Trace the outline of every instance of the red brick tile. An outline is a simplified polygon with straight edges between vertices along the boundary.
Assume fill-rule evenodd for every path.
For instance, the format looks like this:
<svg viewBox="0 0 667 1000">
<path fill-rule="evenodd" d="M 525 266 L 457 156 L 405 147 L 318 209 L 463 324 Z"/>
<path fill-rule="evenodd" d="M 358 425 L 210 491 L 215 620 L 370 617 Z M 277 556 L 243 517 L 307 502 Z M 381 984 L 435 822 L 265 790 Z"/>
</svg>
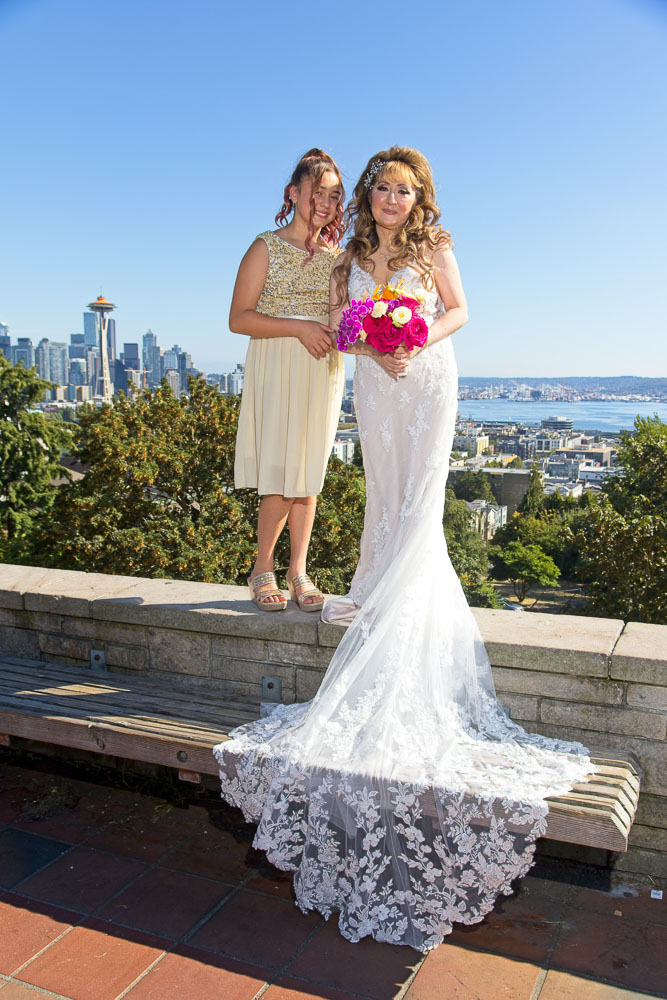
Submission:
<svg viewBox="0 0 667 1000">
<path fill-rule="evenodd" d="M 0 973 L 9 975 L 52 942 L 69 927 L 79 922 L 79 916 L 46 904 L 31 901 L 17 895 L 7 894 L 0 900 Z"/>
<path fill-rule="evenodd" d="M 295 898 L 293 887 L 293 877 L 291 873 L 281 872 L 276 870 L 276 874 L 263 874 L 260 872 L 246 883 L 246 888 L 257 892 L 259 892 L 293 902 Z"/>
<path fill-rule="evenodd" d="M 133 813 L 113 821 L 87 841 L 87 846 L 151 862 L 157 861 L 177 844 L 191 837 L 194 832 L 193 826 L 185 817 L 181 817 L 174 812 L 164 815 L 143 812 L 138 816 Z"/>
<path fill-rule="evenodd" d="M 0 834 L 0 886 L 6 889 L 10 889 L 18 885 L 34 873 L 48 865 L 57 858 L 70 853 L 70 844 L 39 836 L 7 826 Z"/>
<path fill-rule="evenodd" d="M 664 927 L 585 911 L 570 912 L 549 964 L 554 968 L 579 973 L 595 979 L 602 979 L 638 990 L 662 992 L 667 982 L 667 953 Z"/>
<path fill-rule="evenodd" d="M 646 1000 L 647 995 L 644 991 L 638 992 L 592 980 L 587 980 L 571 974 L 550 970 L 548 973 L 539 996 L 539 1000 Z"/>
<path fill-rule="evenodd" d="M 444 943 L 429 954 L 405 995 L 405 1000 L 480 1000 L 529 1000 L 540 971 L 539 965 L 495 955 L 469 950 L 456 945 Z"/>
<path fill-rule="evenodd" d="M 238 884 L 253 871 L 253 867 L 247 864 L 248 845 L 237 841 L 231 834 L 212 827 L 199 833 L 163 861 L 163 867 L 185 871 L 194 874 L 221 880 L 233 885 Z"/>
<path fill-rule="evenodd" d="M 127 931 L 90 918 L 83 925 L 76 927 L 25 968 L 16 978 L 75 1000 L 113 1000 L 159 957 L 165 951 L 165 942 L 135 931 Z"/>
<path fill-rule="evenodd" d="M 76 847 L 60 860 L 54 862 L 42 872 L 22 884 L 21 889 L 25 894 L 88 913 L 93 912 L 146 868 L 139 862 L 106 854 L 84 847 Z"/>
<path fill-rule="evenodd" d="M 662 900 L 652 899 L 650 886 L 615 877 L 609 890 L 605 891 L 580 887 L 575 887 L 569 904 L 573 910 L 589 910 L 616 917 L 619 910 L 623 917 L 652 923 L 667 924 L 667 892 Z"/>
<path fill-rule="evenodd" d="M 303 915 L 296 907 L 285 901 L 243 891 L 235 896 L 198 931 L 190 941 L 191 945 L 231 956 L 249 963 L 279 968 L 285 964 L 321 919 L 315 914 Z"/>
<path fill-rule="evenodd" d="M 226 1000 L 251 1000 L 266 983 L 264 972 L 233 960 L 188 948 L 179 948 L 176 952 L 168 954 L 127 993 L 128 1000 L 183 1000 L 187 998 L 220 998 Z"/>
<path fill-rule="evenodd" d="M 107 905 L 102 911 L 100 916 L 122 924 L 139 928 L 146 931 L 176 940 L 185 934 L 217 904 L 229 889 L 222 884 L 180 872 L 173 872 L 162 869 L 153 869 Z"/>
<path fill-rule="evenodd" d="M 19 984 L 21 983 L 12 982 L 14 983 L 0 984 L 0 991 L 2 995 L 2 1000 L 37 1000 L 41 998 L 51 997 L 51 994 L 40 990 L 35 991 L 33 988 Z"/>
<path fill-rule="evenodd" d="M 341 992 L 321 985 L 312 986 L 302 980 L 281 976 L 269 988 L 262 996 L 262 1000 L 350 1000 L 350 994 Z"/>
<path fill-rule="evenodd" d="M 387 1000 L 394 995 L 410 976 L 421 961 L 421 955 L 411 948 L 378 943 L 367 937 L 354 945 L 342 937 L 338 928 L 335 914 L 313 938 L 286 971 L 290 976 L 301 978 L 345 992 L 357 993 L 380 1000 Z"/>
<path fill-rule="evenodd" d="M 541 879 L 526 879 L 514 895 L 498 899 L 494 908 L 481 922 L 470 925 L 456 924 L 452 933 L 447 939 L 447 943 L 538 963 L 542 962 L 548 954 L 566 905 L 569 887 L 558 886 Z"/>
</svg>

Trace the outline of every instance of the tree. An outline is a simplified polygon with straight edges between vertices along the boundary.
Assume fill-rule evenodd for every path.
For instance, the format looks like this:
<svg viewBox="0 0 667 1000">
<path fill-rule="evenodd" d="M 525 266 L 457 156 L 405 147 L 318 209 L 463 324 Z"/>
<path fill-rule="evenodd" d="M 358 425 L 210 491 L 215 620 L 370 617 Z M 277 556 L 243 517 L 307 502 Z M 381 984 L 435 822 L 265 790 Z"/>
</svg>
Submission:
<svg viewBox="0 0 667 1000">
<path fill-rule="evenodd" d="M 75 454 L 90 467 L 83 479 L 60 490 L 48 520 L 41 525 L 40 560 L 45 565 L 118 574 L 244 584 L 255 559 L 258 498 L 255 490 L 235 490 L 233 470 L 239 398 L 224 396 L 202 380 L 191 379 L 189 396 L 175 398 L 167 384 L 132 398 L 119 395 L 107 407 L 82 407 Z M 313 576 L 325 590 L 346 592 L 357 563 L 365 503 L 365 482 L 361 471 L 332 457 L 314 526 L 310 554 Z M 276 549 L 276 570 L 284 573 L 289 561 L 289 535 L 284 531 Z"/>
<path fill-rule="evenodd" d="M 454 569 L 458 576 L 469 604 L 479 607 L 500 607 L 500 602 L 493 588 L 486 579 L 489 564 L 486 545 L 481 536 L 472 528 L 470 514 L 465 501 L 457 499 L 453 490 L 447 488 L 443 524 L 449 553 Z"/>
<path fill-rule="evenodd" d="M 42 400 L 51 383 L 38 378 L 35 368 L 26 369 L 21 365 L 12 365 L 0 353 L 0 558 L 6 561 L 28 562 L 35 520 L 54 500 L 57 492 L 51 481 L 66 474 L 59 462 L 62 452 L 71 445 L 71 434 L 61 421 L 56 421 L 33 409 L 36 403 Z"/>
<path fill-rule="evenodd" d="M 524 545 L 520 542 L 512 541 L 504 547 L 490 546 L 489 551 L 493 565 L 490 575 L 496 579 L 508 579 L 512 582 L 515 595 L 521 603 L 524 599 L 530 587 L 555 585 L 560 577 L 560 572 L 552 559 L 536 544 Z"/>
<path fill-rule="evenodd" d="M 455 495 L 460 500 L 471 501 L 477 499 L 482 499 L 490 502 L 495 503 L 495 499 L 487 476 L 482 472 L 474 472 L 470 470 L 466 470 L 462 474 L 455 477 L 452 484 Z"/>
<path fill-rule="evenodd" d="M 359 469 L 363 469 L 363 454 L 361 445 L 360 440 L 356 440 L 354 446 L 352 464 Z"/>
<path fill-rule="evenodd" d="M 540 512 L 544 508 L 545 496 L 542 480 L 542 476 L 536 463 L 531 466 L 531 472 L 528 489 L 521 502 L 518 509 L 521 513 L 525 513 L 534 515 Z"/>
<path fill-rule="evenodd" d="M 190 394 L 176 399 L 165 382 L 158 389 L 129 398 L 121 394 L 103 407 L 82 407 L 75 454 L 91 468 L 78 483 L 62 486 L 42 534 L 43 556 L 48 565 L 109 573 L 218 582 L 244 582 L 254 560 L 256 496 L 248 491 L 236 494 L 233 489 L 233 460 L 238 404 L 237 397 L 226 397 L 200 379 L 190 379 Z"/>
<path fill-rule="evenodd" d="M 656 416 L 652 418 L 636 417 L 634 433 L 623 432 L 617 458 L 621 471 L 606 483 L 599 497 L 591 500 L 574 535 L 581 552 L 579 574 L 585 581 L 591 597 L 590 613 L 628 620 L 661 624 L 667 623 L 667 444 L 667 425 Z"/>
</svg>

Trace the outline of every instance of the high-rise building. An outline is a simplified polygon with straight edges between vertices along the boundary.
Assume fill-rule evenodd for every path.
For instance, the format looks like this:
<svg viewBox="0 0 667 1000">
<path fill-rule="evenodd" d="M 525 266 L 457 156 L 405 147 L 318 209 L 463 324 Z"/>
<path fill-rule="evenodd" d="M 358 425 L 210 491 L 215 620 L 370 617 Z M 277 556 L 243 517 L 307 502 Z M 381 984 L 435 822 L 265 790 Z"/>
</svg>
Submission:
<svg viewBox="0 0 667 1000">
<path fill-rule="evenodd" d="M 243 389 L 244 373 L 236 371 L 228 375 L 228 394 L 240 395 Z"/>
<path fill-rule="evenodd" d="M 66 343 L 53 342 L 43 337 L 38 346 L 36 352 L 37 369 L 39 377 L 60 386 L 66 385 L 68 381 L 68 366 L 67 347 Z"/>
<path fill-rule="evenodd" d="M 11 347 L 11 359 L 14 364 L 21 364 L 26 368 L 32 367 L 35 363 L 35 353 L 31 338 L 18 338 L 17 343 Z"/>
<path fill-rule="evenodd" d="M 176 345 L 171 349 L 165 350 L 162 356 L 162 362 L 161 366 L 163 375 L 170 370 L 174 370 L 178 371 L 179 366 L 178 361 L 178 357 L 180 353 L 180 348 Z"/>
<path fill-rule="evenodd" d="M 97 325 L 95 313 L 92 311 L 87 311 L 83 313 L 84 327 L 84 342 L 87 347 L 96 347 L 98 343 Z"/>
<path fill-rule="evenodd" d="M 164 376 L 168 384 L 175 396 L 180 396 L 180 375 L 178 370 L 170 369 L 164 372 Z"/>
<path fill-rule="evenodd" d="M 121 359 L 126 369 L 131 369 L 136 371 L 140 371 L 141 365 L 139 354 L 139 347 L 138 343 L 125 343 L 123 351 L 121 355 Z"/>
<path fill-rule="evenodd" d="M 116 350 L 116 321 L 112 318 L 107 319 L 107 346 L 110 363 L 116 360 L 118 356 Z"/>
<path fill-rule="evenodd" d="M 11 359 L 11 343 L 8 324 L 0 321 L 0 351 L 9 362 Z"/>
<path fill-rule="evenodd" d="M 99 348 L 95 346 L 91 347 L 86 346 L 86 355 L 87 383 L 91 389 L 91 393 L 94 393 L 95 388 L 101 370 L 100 361 L 100 355 Z"/>
<path fill-rule="evenodd" d="M 70 334 L 70 345 L 68 351 L 68 355 L 70 359 L 84 359 L 86 349 L 85 338 L 84 334 Z"/>
<path fill-rule="evenodd" d="M 158 345 L 156 335 L 149 329 L 143 336 L 142 349 L 142 353 L 144 373 L 144 380 L 148 387 L 154 387 L 160 383 L 161 375 L 161 350 Z"/>
<path fill-rule="evenodd" d="M 75 386 L 82 386 L 88 384 L 88 376 L 86 358 L 71 358 L 69 362 L 69 377 L 68 384 Z"/>
</svg>

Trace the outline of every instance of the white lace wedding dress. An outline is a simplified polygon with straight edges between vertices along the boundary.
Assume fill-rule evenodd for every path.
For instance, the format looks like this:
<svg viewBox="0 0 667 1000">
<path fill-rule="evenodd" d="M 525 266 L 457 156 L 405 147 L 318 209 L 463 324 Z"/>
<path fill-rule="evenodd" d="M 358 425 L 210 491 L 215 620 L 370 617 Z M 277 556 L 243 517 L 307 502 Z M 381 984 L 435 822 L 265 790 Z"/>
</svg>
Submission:
<svg viewBox="0 0 667 1000">
<path fill-rule="evenodd" d="M 457 369 L 449 337 L 413 358 L 406 377 L 394 382 L 370 357 L 356 358 L 355 397 L 367 484 L 367 503 L 360 561 L 347 599 L 328 603 L 328 620 L 340 619 L 360 607 L 336 651 L 317 695 L 310 703 L 278 706 L 269 716 L 234 730 L 233 739 L 216 747 L 224 797 L 258 825 L 254 843 L 278 868 L 293 871 L 296 900 L 303 911 L 338 912 L 340 931 L 352 942 L 365 936 L 426 951 L 440 943 L 456 921 L 471 925 L 485 917 L 499 894 L 511 894 L 510 883 L 531 868 L 535 841 L 546 829 L 547 796 L 566 791 L 592 769 L 584 747 L 527 733 L 508 718 L 496 700 L 489 662 L 477 627 L 449 559 L 441 521 L 457 405 Z M 371 295 L 375 280 L 353 263 L 349 285 L 350 299 Z M 426 291 L 422 312 L 429 326 L 443 311 L 438 294 Z M 419 276 L 409 267 L 398 272 L 408 295 L 421 288 Z"/>
</svg>

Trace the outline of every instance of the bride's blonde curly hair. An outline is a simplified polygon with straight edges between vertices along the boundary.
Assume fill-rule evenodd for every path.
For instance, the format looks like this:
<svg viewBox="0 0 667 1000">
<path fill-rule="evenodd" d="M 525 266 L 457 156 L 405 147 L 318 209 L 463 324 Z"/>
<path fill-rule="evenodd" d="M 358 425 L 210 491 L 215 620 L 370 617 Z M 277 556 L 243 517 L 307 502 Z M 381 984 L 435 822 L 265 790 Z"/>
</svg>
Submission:
<svg viewBox="0 0 667 1000">
<path fill-rule="evenodd" d="M 347 222 L 353 224 L 353 234 L 348 242 L 343 260 L 334 270 L 336 286 L 336 297 L 339 303 L 345 300 L 351 264 L 353 258 L 365 270 L 372 271 L 373 264 L 370 258 L 379 245 L 376 227 L 371 208 L 371 193 L 376 184 L 383 180 L 405 181 L 415 188 L 416 196 L 415 204 L 404 226 L 395 234 L 396 252 L 387 262 L 388 269 L 393 272 L 408 264 L 421 274 L 426 288 L 433 288 L 432 258 L 436 250 L 453 247 L 451 235 L 439 225 L 440 211 L 435 201 L 435 192 L 431 168 L 427 159 L 416 149 L 394 146 L 371 157 L 355 187 L 353 197 L 346 211 Z"/>
</svg>

